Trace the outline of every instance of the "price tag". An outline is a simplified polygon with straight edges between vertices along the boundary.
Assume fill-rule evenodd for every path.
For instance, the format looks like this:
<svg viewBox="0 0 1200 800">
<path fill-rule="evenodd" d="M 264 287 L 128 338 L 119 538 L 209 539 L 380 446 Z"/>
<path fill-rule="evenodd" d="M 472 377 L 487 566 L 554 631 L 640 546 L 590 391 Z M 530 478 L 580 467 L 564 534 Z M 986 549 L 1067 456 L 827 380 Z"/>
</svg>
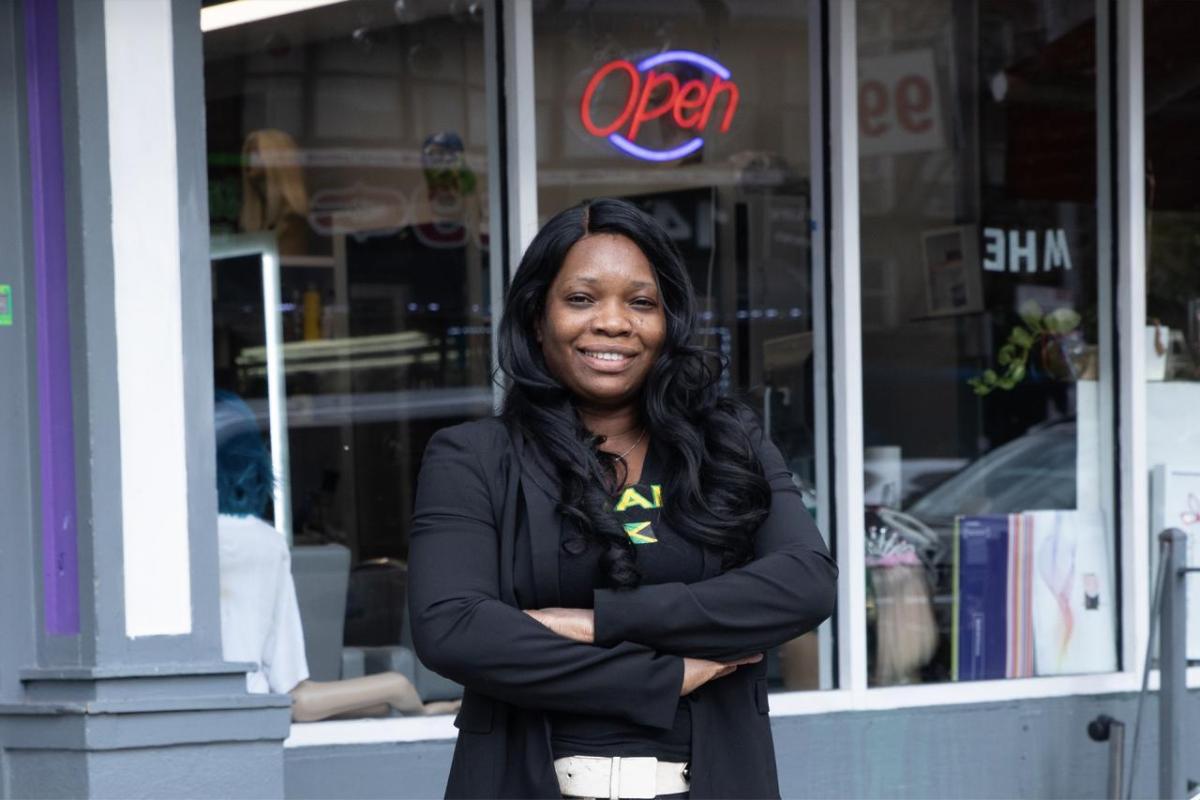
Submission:
<svg viewBox="0 0 1200 800">
<path fill-rule="evenodd" d="M 10 285 L 0 284 L 0 326 L 11 326 L 13 322 L 12 290 Z"/>
</svg>

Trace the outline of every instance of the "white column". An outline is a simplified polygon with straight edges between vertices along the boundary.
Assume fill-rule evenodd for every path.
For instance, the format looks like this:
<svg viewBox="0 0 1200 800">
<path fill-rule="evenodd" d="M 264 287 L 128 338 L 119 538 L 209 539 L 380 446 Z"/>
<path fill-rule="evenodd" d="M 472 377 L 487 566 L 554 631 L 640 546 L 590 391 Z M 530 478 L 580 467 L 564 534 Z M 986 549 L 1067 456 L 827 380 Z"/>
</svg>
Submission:
<svg viewBox="0 0 1200 800">
<path fill-rule="evenodd" d="M 1124 589 L 1129 599 L 1123 604 L 1122 619 L 1124 668 L 1141 675 L 1149 632 L 1150 596 L 1149 552 L 1157 531 L 1148 531 L 1148 467 L 1146 461 L 1146 399 L 1144 338 L 1146 293 L 1144 107 L 1143 0 L 1125 0 L 1115 4 L 1117 43 L 1115 84 L 1117 124 L 1116 210 L 1117 214 L 1117 283 L 1116 322 L 1120 393 L 1118 398 L 1120 459 L 1119 468 L 1122 502 L 1120 523 Z"/>
<path fill-rule="evenodd" d="M 191 613 L 181 305 L 179 208 L 173 64 L 172 13 L 170 0 L 104 0 L 116 330 L 119 409 L 125 626 L 127 637 L 188 634 L 192 629 Z M 189 302 L 208 302 L 209 298 L 188 298 Z"/>
<path fill-rule="evenodd" d="M 532 9 L 531 0 L 513 0 L 503 4 L 504 70 L 508 140 L 507 165 L 509 215 L 508 244 L 511 270 L 515 273 L 524 251 L 538 230 L 536 116 Z"/>
<path fill-rule="evenodd" d="M 506 198 L 502 196 L 504 158 L 502 152 L 502 132 L 500 122 L 503 101 L 498 64 L 498 52 L 502 52 L 497 32 L 499 8 L 494 0 L 484 5 L 484 26 L 485 94 L 487 110 L 487 153 L 489 241 L 488 271 L 491 321 L 490 363 L 494 369 L 499 363 L 499 330 L 504 304 L 504 277 L 503 263 L 510 231 L 505 229 L 502 223 Z M 502 407 L 505 389 L 503 381 L 492 381 L 493 410 L 498 413 Z"/>
<path fill-rule="evenodd" d="M 815 435 L 814 452 L 817 499 L 817 524 L 831 550 L 837 552 L 831 538 L 833 534 L 831 425 L 829 335 L 830 328 L 828 287 L 829 267 L 827 238 L 829 222 L 826 216 L 826 110 L 824 95 L 826 76 L 826 50 L 822 21 L 825 13 L 823 0 L 808 0 L 809 133 L 810 137 L 810 215 L 814 224 L 811 232 L 813 363 L 813 394 Z M 837 617 L 823 622 L 817 630 L 819 661 L 819 689 L 834 690 L 836 673 L 834 633 Z"/>
<path fill-rule="evenodd" d="M 839 666 L 840 687 L 855 692 L 867 689 L 867 661 L 864 544 L 861 322 L 856 21 L 857 3 L 852 0 L 829 3 L 830 135 L 831 261 L 832 359 L 834 447 L 834 506 L 839 565 L 838 642 L 842 657 Z"/>
</svg>

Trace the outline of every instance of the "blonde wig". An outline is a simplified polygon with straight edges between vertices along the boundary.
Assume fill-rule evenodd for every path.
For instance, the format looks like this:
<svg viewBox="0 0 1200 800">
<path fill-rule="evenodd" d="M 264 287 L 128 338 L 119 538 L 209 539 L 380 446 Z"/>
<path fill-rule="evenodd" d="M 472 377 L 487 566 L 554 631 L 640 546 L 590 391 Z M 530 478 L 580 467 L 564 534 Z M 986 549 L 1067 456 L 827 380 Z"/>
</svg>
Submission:
<svg viewBox="0 0 1200 800">
<path fill-rule="evenodd" d="M 875 676 L 876 685 L 883 686 L 919 682 L 920 669 L 930 661 L 937 648 L 938 634 L 924 568 L 918 564 L 898 563 L 869 567 L 871 575 L 877 610 Z"/>
<path fill-rule="evenodd" d="M 239 222 L 243 231 L 280 230 L 291 215 L 307 216 L 308 199 L 301 168 L 299 150 L 293 138 L 285 132 L 273 128 L 250 132 L 243 146 L 242 178 L 243 196 Z"/>
<path fill-rule="evenodd" d="M 921 670 L 935 654 L 938 642 L 938 631 L 933 609 L 925 563 L 918 552 L 918 544 L 925 550 L 934 543 L 936 535 L 918 519 L 894 509 L 881 508 L 868 515 L 865 562 L 868 569 L 876 613 L 875 684 L 881 686 L 919 682 Z"/>
</svg>

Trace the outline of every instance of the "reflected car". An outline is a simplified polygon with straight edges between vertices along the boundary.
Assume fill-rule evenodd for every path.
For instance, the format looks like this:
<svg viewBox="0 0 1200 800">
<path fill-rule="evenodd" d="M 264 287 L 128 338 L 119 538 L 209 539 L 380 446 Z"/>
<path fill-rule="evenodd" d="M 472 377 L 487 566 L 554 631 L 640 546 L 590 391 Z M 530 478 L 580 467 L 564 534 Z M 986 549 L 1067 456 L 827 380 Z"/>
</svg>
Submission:
<svg viewBox="0 0 1200 800">
<path fill-rule="evenodd" d="M 1073 509 L 1076 503 L 1076 475 L 1077 427 L 1074 419 L 1068 418 L 1034 428 L 1024 435 L 989 452 L 907 506 L 905 511 L 930 525 L 952 527 L 955 516 L 1018 513 L 1030 510 Z"/>
</svg>

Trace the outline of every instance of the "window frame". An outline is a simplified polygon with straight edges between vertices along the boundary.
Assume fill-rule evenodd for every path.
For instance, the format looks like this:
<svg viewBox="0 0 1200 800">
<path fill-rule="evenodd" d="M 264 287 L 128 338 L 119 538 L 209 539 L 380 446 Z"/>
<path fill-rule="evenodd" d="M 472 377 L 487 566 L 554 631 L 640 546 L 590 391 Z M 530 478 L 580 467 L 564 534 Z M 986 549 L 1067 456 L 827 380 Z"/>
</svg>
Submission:
<svg viewBox="0 0 1200 800">
<path fill-rule="evenodd" d="M 1101 450 L 1114 455 L 1105 478 L 1113 504 L 1107 511 L 1114 528 L 1119 606 L 1119 670 L 1108 673 L 882 687 L 868 687 L 863 504 L 863 468 L 856 21 L 858 0 L 809 0 L 810 51 L 821 56 L 810 78 L 813 153 L 824 153 L 812 178 L 814 225 L 813 235 L 816 402 L 819 427 L 827 433 L 818 437 L 819 524 L 829 532 L 840 571 L 834 659 L 837 689 L 772 693 L 771 715 L 781 717 L 851 711 L 875 711 L 1139 691 L 1149 630 L 1150 583 L 1144 365 L 1145 262 L 1143 51 L 1143 0 L 1095 0 L 1097 48 L 1097 205 L 1101 278 L 1098 302 L 1106 311 L 1099 335 L 1106 359 L 1100 381 L 1101 411 L 1108 433 Z M 489 160 L 493 174 L 492 216 L 508 262 L 493 274 L 493 326 L 499 323 L 503 289 L 538 225 L 532 0 L 494 0 L 485 4 L 486 63 L 500 74 L 488 73 Z M 448 715 L 434 717 L 347 720 L 294 724 L 286 747 L 451 740 L 458 734 Z M 1200 687 L 1200 666 L 1187 670 L 1188 688 Z M 1150 687 L 1158 686 L 1157 670 L 1151 670 Z"/>
</svg>

